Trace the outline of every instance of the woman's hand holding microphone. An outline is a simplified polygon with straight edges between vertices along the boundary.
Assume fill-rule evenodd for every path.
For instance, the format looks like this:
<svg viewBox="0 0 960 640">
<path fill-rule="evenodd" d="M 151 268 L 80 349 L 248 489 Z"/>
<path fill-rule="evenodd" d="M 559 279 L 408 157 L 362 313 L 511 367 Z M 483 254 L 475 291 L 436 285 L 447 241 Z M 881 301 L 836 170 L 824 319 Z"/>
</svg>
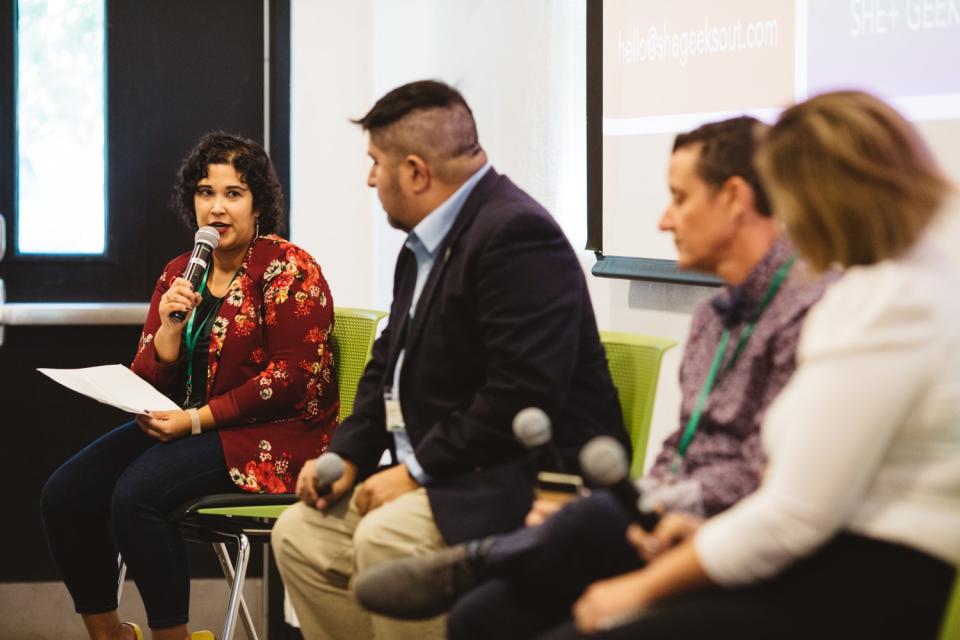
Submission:
<svg viewBox="0 0 960 640">
<path fill-rule="evenodd" d="M 201 301 L 201 295 L 193 290 L 188 280 L 179 276 L 173 282 L 168 290 L 161 297 L 158 309 L 162 328 L 172 332 L 179 336 L 183 329 L 186 321 L 179 321 L 171 317 L 172 312 L 181 311 L 188 315 Z"/>
<path fill-rule="evenodd" d="M 194 292 L 189 282 L 183 278 L 177 277 L 173 282 L 168 290 L 161 296 L 158 307 L 158 311 L 161 323 L 154 338 L 154 347 L 159 361 L 166 363 L 176 362 L 180 354 L 181 335 L 187 324 L 187 320 L 192 310 L 200 303 L 201 297 L 199 293 Z M 181 322 L 170 316 L 177 311 L 186 312 L 187 319 Z"/>
<path fill-rule="evenodd" d="M 168 363 L 175 362 L 180 355 L 181 336 L 191 312 L 201 302 L 201 295 L 195 292 L 187 279 L 178 276 L 172 283 L 170 287 L 160 298 L 158 309 L 161 323 L 154 338 L 154 347 L 159 361 Z M 152 412 L 148 415 L 137 416 L 137 421 L 141 429 L 149 435 L 161 441 L 167 442 L 192 433 L 193 419 L 188 411 L 182 410 Z M 187 316 L 183 321 L 179 321 L 170 315 L 178 311 L 184 312 Z M 210 411 L 205 406 L 201 411 Z"/>
</svg>

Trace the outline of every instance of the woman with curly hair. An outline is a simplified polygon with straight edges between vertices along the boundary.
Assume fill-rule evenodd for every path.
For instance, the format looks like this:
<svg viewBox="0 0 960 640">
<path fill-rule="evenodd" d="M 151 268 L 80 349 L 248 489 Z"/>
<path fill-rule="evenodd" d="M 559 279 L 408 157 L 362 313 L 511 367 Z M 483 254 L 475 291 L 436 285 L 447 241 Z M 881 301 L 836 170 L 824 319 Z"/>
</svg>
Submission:
<svg viewBox="0 0 960 640">
<path fill-rule="evenodd" d="M 168 262 L 156 285 L 132 370 L 178 403 L 183 409 L 144 414 L 99 438 L 60 467 L 47 482 L 42 495 L 42 513 L 52 555 L 92 639 L 141 638 L 140 628 L 118 619 L 116 549 L 120 550 L 143 599 L 154 639 L 186 639 L 190 584 L 183 539 L 166 517 L 176 507 L 204 495 L 234 491 L 277 493 L 291 492 L 302 464 L 323 452 L 337 423 L 339 400 L 329 343 L 333 320 L 333 300 L 317 263 L 305 251 L 274 234 L 283 206 L 283 194 L 266 152 L 256 142 L 220 132 L 205 135 L 180 165 L 171 204 L 189 228 L 211 226 L 220 238 L 197 292 L 181 277 L 191 253 L 181 255 Z"/>
</svg>

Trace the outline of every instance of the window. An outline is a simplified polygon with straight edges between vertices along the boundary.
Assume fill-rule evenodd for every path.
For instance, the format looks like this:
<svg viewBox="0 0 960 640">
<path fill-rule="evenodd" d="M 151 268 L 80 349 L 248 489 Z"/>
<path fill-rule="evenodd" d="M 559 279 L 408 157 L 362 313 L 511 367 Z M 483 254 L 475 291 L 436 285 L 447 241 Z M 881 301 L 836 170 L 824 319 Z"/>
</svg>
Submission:
<svg viewBox="0 0 960 640">
<path fill-rule="evenodd" d="M 21 254 L 103 254 L 106 250 L 104 59 L 104 0 L 18 0 L 16 39 L 17 215 L 16 251 Z"/>
</svg>

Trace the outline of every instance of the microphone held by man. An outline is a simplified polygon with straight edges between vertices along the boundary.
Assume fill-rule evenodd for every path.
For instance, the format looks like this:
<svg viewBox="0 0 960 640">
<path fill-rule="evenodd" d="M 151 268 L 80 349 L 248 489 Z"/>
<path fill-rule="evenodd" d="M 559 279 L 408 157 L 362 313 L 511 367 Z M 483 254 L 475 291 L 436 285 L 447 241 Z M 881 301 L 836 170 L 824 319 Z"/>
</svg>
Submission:
<svg viewBox="0 0 960 640">
<path fill-rule="evenodd" d="M 587 443 L 580 452 L 580 464 L 587 478 L 596 484 L 605 487 L 615 498 L 628 516 L 648 532 L 653 531 L 660 519 L 660 513 L 645 509 L 642 503 L 641 493 L 631 480 L 629 474 L 630 465 L 623 447 L 614 438 L 607 436 L 599 436 Z"/>
<path fill-rule="evenodd" d="M 345 465 L 343 460 L 338 454 L 331 452 L 325 452 L 316 459 L 316 478 L 315 489 L 318 497 L 322 497 L 328 495 L 332 489 L 332 485 L 344 475 L 345 469 Z"/>
<path fill-rule="evenodd" d="M 529 407 L 517 412 L 512 424 L 515 437 L 522 445 L 530 451 L 538 471 L 536 491 L 538 498 L 563 503 L 581 494 L 583 487 L 582 479 L 577 475 L 566 473 L 566 468 L 552 440 L 552 428 L 549 416 L 538 407 Z"/>
</svg>

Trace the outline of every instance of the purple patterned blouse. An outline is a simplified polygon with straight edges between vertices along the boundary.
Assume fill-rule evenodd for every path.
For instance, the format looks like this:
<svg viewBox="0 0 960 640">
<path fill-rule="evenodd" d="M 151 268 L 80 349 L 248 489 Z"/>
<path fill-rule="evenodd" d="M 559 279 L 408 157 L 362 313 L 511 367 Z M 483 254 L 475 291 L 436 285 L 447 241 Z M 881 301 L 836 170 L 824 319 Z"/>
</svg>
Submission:
<svg viewBox="0 0 960 640">
<path fill-rule="evenodd" d="M 776 272 L 793 253 L 787 240 L 779 239 L 738 287 L 727 287 L 700 305 L 695 311 L 680 370 L 682 401 L 679 427 L 666 440 L 646 481 L 689 484 L 691 480 L 699 484 L 704 515 L 711 516 L 729 507 L 758 487 L 765 460 L 758 432 L 766 410 L 795 370 L 795 353 L 805 314 L 821 296 L 835 275 L 815 276 L 799 260 L 794 264 L 786 280 L 760 317 L 753 333 L 733 367 L 719 378 L 707 401 L 695 436 L 678 471 L 673 471 L 679 441 L 705 381 L 725 326 L 732 329 L 727 354 L 733 352 L 739 336 L 758 307 Z M 666 508 L 683 508 L 667 503 Z"/>
</svg>

